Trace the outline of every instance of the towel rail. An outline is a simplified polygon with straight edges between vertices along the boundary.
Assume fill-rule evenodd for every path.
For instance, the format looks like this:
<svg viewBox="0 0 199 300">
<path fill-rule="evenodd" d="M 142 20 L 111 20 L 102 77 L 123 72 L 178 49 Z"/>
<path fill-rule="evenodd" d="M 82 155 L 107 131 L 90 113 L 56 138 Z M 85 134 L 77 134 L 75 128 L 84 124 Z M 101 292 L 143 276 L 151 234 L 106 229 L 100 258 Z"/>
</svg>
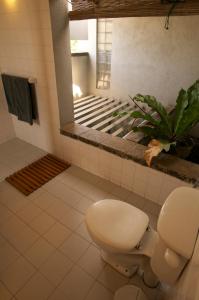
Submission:
<svg viewBox="0 0 199 300">
<path fill-rule="evenodd" d="M 28 80 L 29 83 L 32 84 L 36 84 L 37 83 L 37 79 L 32 77 L 29 77 Z"/>
</svg>

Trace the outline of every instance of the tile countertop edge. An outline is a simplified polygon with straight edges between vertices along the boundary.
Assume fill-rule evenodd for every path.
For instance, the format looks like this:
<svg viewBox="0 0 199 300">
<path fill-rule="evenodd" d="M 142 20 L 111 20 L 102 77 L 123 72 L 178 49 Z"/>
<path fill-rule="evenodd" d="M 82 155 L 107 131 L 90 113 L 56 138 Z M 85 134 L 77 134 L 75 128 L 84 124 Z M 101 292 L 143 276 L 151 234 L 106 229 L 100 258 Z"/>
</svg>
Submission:
<svg viewBox="0 0 199 300">
<path fill-rule="evenodd" d="M 123 138 L 114 137 L 109 134 L 98 131 L 72 122 L 73 123 L 69 123 L 59 130 L 61 134 L 94 146 L 123 158 L 128 159 L 147 167 L 144 158 L 144 152 L 147 147 L 134 142 L 122 139 Z M 152 169 L 154 169 L 175 177 L 188 183 L 193 185 L 198 182 L 199 174 L 199 165 L 193 163 L 176 157 L 171 155 L 162 153 L 161 155 L 153 160 Z"/>
</svg>

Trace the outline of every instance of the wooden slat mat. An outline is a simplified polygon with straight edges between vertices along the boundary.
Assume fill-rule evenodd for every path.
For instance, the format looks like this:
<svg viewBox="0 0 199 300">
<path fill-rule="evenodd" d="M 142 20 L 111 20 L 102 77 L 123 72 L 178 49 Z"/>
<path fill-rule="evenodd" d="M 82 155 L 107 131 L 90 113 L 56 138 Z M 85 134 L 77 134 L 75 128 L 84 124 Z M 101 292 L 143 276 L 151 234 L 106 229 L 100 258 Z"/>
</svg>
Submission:
<svg viewBox="0 0 199 300">
<path fill-rule="evenodd" d="M 25 195 L 27 196 L 39 188 L 47 182 L 65 170 L 69 167 L 70 167 L 70 164 L 61 160 L 50 154 L 47 154 L 47 155 L 17 172 L 10 176 L 6 178 L 7 183 L 8 182 Z"/>
</svg>

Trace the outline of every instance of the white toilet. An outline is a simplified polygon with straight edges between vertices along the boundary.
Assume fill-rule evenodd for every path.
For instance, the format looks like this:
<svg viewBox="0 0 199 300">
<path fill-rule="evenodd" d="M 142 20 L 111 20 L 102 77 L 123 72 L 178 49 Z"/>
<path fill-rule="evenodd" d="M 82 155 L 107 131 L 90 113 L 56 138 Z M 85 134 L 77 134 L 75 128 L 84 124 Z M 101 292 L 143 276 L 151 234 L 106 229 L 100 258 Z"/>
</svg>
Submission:
<svg viewBox="0 0 199 300">
<path fill-rule="evenodd" d="M 88 210 L 86 216 L 86 224 L 89 232 L 93 240 L 101 249 L 102 258 L 114 268 L 123 274 L 129 277 L 135 273 L 139 266 L 144 270 L 144 275 L 143 279 L 146 285 L 151 287 L 155 287 L 159 280 L 169 284 L 173 284 L 178 279 L 192 256 L 198 235 L 199 225 L 199 191 L 188 187 L 182 187 L 176 189 L 170 194 L 161 210 L 158 221 L 157 232 L 149 226 L 149 218 L 145 213 L 131 205 L 121 201 L 109 199 L 100 201 L 92 205 Z M 190 217 L 188 222 L 184 221 Z"/>
</svg>

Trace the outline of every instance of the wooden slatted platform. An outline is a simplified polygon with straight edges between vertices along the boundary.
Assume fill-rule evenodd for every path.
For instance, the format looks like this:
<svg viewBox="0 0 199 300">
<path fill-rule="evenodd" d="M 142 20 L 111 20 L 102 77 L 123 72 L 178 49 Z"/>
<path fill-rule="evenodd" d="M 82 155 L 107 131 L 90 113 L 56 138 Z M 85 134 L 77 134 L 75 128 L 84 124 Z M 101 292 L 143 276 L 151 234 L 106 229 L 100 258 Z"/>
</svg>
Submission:
<svg viewBox="0 0 199 300">
<path fill-rule="evenodd" d="M 53 178 L 65 170 L 70 167 L 70 164 L 61 160 L 50 154 L 49 154 L 17 172 L 10 176 L 6 178 L 7 183 L 8 182 L 25 195 L 27 196 L 39 188 Z"/>
<path fill-rule="evenodd" d="M 127 110 L 131 108 L 129 103 L 126 100 L 125 102 L 112 98 L 96 96 L 91 95 L 74 101 L 74 113 L 75 121 L 79 124 L 98 130 L 112 134 L 122 127 L 125 128 L 126 122 L 130 121 L 128 116 L 123 117 L 113 116 L 114 112 L 118 111 Z"/>
<path fill-rule="evenodd" d="M 123 101 L 112 98 L 91 95 L 74 101 L 74 112 L 75 122 L 81 125 L 97 130 L 111 134 L 111 135 L 127 139 L 138 142 L 144 136 L 139 133 L 133 133 L 131 129 L 134 120 L 127 115 L 123 116 L 114 116 L 114 112 L 125 111 L 131 111 L 135 110 L 133 103 L 127 101 Z M 145 124 L 145 122 L 138 124 L 137 120 L 137 125 L 141 126 Z M 171 111 L 172 107 L 168 107 L 168 111 Z M 151 113 L 155 117 L 157 117 L 155 113 Z"/>
</svg>

